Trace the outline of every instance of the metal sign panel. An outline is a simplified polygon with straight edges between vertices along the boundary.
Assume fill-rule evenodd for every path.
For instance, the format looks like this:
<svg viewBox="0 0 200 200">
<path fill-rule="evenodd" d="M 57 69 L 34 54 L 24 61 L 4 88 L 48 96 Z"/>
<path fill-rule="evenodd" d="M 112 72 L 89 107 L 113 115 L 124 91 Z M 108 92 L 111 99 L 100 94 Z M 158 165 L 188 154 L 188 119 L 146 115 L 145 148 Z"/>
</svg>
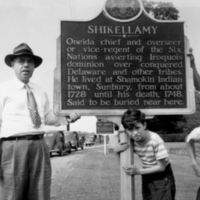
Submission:
<svg viewBox="0 0 200 200">
<path fill-rule="evenodd" d="M 96 131 L 97 134 L 113 134 L 114 132 L 114 127 L 113 122 L 97 122 L 96 125 L 97 130 Z"/>
<path fill-rule="evenodd" d="M 84 115 L 122 115 L 127 108 L 133 108 L 142 109 L 147 114 L 188 114 L 194 112 L 195 108 L 194 97 L 192 73 L 189 65 L 189 59 L 186 54 L 189 52 L 188 47 L 188 42 L 184 35 L 184 29 L 183 22 L 173 21 L 159 21 L 151 19 L 143 10 L 134 20 L 122 21 L 114 20 L 104 11 L 99 16 L 92 20 L 86 22 L 70 21 L 61 21 L 61 36 L 59 41 L 58 58 L 58 66 L 55 72 L 55 112 L 60 115 L 76 111 Z"/>
</svg>

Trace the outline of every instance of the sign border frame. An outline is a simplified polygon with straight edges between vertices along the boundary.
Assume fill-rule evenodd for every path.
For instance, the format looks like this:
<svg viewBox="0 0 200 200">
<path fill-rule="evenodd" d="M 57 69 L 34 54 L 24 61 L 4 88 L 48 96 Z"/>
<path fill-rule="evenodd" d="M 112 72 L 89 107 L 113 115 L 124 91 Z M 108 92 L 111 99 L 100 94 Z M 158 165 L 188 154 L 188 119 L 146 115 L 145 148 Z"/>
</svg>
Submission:
<svg viewBox="0 0 200 200">
<path fill-rule="evenodd" d="M 78 109 L 62 110 L 61 89 L 61 36 L 59 36 L 57 40 L 57 65 L 55 69 L 54 70 L 54 94 L 53 109 L 55 114 L 59 116 L 65 116 L 75 112 L 78 113 L 83 116 L 120 116 L 128 109 Z M 189 56 L 186 54 L 189 53 L 189 42 L 188 38 L 184 35 L 185 51 L 185 58 L 186 82 L 187 104 L 186 108 L 158 108 L 150 109 L 152 108 L 144 109 L 139 109 L 147 115 L 153 116 L 156 115 L 175 115 L 180 114 L 182 115 L 193 114 L 196 110 L 195 96 L 194 92 L 193 75 L 192 69 L 190 66 L 190 61 Z M 143 13 L 145 15 L 149 18 L 157 22 L 164 23 L 180 23 L 180 21 L 170 20 L 163 21 L 155 19 L 154 19 L 150 16 L 148 14 L 143 7 L 141 14 Z M 84 22 L 86 21 L 76 20 L 66 20 L 69 21 L 74 21 Z M 86 20 L 87 22 L 91 20 L 93 19 L 90 19 L 90 20 Z M 104 10 L 102 11 L 106 14 Z M 64 20 L 60 20 L 60 22 L 62 21 Z M 139 17 L 140 15 L 136 16 Z"/>
</svg>

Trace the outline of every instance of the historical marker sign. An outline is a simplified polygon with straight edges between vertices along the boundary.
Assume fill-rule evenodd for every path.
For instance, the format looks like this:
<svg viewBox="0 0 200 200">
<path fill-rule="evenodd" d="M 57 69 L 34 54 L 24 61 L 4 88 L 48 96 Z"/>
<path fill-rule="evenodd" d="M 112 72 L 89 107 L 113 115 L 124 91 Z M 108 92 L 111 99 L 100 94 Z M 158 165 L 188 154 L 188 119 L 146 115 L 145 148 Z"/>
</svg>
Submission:
<svg viewBox="0 0 200 200">
<path fill-rule="evenodd" d="M 97 122 L 96 125 L 97 130 L 96 131 L 97 134 L 113 134 L 114 132 L 114 127 L 113 122 L 106 122 L 100 121 L 102 122 Z"/>
<path fill-rule="evenodd" d="M 165 113 L 170 114 L 177 113 L 181 113 L 185 114 L 193 112 L 194 108 L 193 97 L 192 77 L 189 65 L 188 59 L 186 55 L 188 52 L 187 42 L 184 35 L 184 27 L 183 22 L 171 21 L 157 21 L 150 18 L 144 11 L 138 12 L 136 17 L 132 20 L 123 21 L 113 19 L 105 9 L 100 15 L 90 21 L 85 22 L 69 21 L 61 21 L 61 35 L 60 44 L 61 51 L 59 55 L 61 60 L 59 68 L 61 77 L 59 99 L 59 109 L 55 112 L 62 113 L 76 111 L 85 115 L 121 115 L 127 108 L 134 107 L 148 111 L 152 114 L 161 114 Z"/>
</svg>

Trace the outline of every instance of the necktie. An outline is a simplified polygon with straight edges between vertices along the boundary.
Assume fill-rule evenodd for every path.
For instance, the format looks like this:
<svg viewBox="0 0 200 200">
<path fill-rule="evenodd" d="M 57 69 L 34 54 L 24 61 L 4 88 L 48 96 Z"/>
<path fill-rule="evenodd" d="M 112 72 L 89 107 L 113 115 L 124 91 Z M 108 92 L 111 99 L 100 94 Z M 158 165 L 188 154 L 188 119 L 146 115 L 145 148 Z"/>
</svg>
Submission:
<svg viewBox="0 0 200 200">
<path fill-rule="evenodd" d="M 35 128 L 39 128 L 41 124 L 41 119 L 39 113 L 38 114 L 37 104 L 35 100 L 34 95 L 31 91 L 28 85 L 25 85 L 25 89 L 27 90 L 27 103 L 28 107 L 31 120 L 35 127 Z"/>
</svg>

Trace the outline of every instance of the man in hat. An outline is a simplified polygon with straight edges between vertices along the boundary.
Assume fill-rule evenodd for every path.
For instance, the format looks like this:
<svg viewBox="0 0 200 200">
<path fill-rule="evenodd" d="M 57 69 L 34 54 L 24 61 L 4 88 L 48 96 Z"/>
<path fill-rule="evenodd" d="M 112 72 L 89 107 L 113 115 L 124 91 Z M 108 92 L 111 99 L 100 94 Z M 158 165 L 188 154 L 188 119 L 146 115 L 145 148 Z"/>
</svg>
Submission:
<svg viewBox="0 0 200 200">
<path fill-rule="evenodd" d="M 30 47 L 26 44 L 22 43 L 14 49 L 13 54 L 10 54 L 5 57 L 5 63 L 14 70 L 15 75 L 15 79 L 0 84 L 0 125 L 1 129 L 0 136 L 1 141 L 0 148 L 0 200 L 50 200 L 51 168 L 49 153 L 47 145 L 43 137 L 44 133 L 44 124 L 56 126 L 73 122 L 81 117 L 76 113 L 72 114 L 68 117 L 59 117 L 55 116 L 50 108 L 47 95 L 41 88 L 30 81 L 34 71 L 42 62 L 42 58 L 34 54 Z"/>
</svg>

